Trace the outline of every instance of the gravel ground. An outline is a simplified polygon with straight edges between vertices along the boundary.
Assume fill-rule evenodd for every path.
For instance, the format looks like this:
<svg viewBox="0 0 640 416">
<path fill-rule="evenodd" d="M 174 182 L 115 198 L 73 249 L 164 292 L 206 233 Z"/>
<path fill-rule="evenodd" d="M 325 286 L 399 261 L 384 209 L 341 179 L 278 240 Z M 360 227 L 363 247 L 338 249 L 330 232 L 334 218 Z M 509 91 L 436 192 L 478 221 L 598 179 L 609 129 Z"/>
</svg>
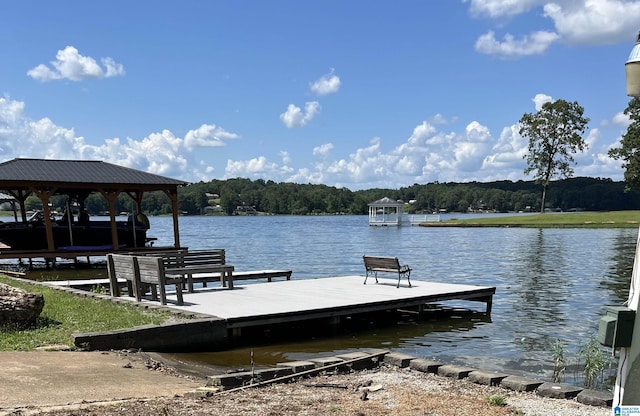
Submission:
<svg viewBox="0 0 640 416">
<path fill-rule="evenodd" d="M 542 398 L 532 393 L 521 393 L 494 387 L 485 386 L 405 369 L 383 366 L 375 369 L 345 374 L 324 375 L 298 380 L 294 383 L 273 385 L 230 392 L 189 394 L 185 396 L 163 397 L 150 399 L 76 405 L 37 413 L 43 415 L 59 416 L 84 415 L 136 415 L 140 416 L 163 415 L 183 416 L 212 415 L 246 416 L 317 415 L 379 416 L 386 415 L 411 416 L 421 415 L 444 416 L 516 415 L 611 416 L 611 409 L 584 405 L 572 400 Z M 496 404 L 503 401 L 504 405 Z"/>
</svg>

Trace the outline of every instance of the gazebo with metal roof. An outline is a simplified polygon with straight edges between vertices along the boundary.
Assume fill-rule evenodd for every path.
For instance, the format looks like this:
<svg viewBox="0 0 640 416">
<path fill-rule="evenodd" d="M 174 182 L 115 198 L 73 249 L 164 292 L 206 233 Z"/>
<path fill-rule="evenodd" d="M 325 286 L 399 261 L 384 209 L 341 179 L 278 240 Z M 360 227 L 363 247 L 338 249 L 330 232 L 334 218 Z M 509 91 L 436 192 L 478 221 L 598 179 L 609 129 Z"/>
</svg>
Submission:
<svg viewBox="0 0 640 416">
<path fill-rule="evenodd" d="M 396 201 L 386 197 L 375 201 L 368 204 L 369 210 L 369 226 L 397 226 L 401 225 L 402 219 L 402 212 L 404 204 L 402 201 Z"/>
<path fill-rule="evenodd" d="M 120 194 L 125 193 L 136 202 L 137 212 L 141 212 L 142 197 L 145 192 L 162 191 L 169 197 L 172 206 L 174 233 L 174 248 L 180 248 L 178 220 L 177 188 L 188 183 L 182 181 L 108 163 L 94 160 L 57 160 L 18 158 L 0 164 L 0 191 L 12 196 L 19 203 L 22 221 L 26 221 L 25 199 L 32 194 L 38 197 L 42 203 L 47 239 L 47 254 L 55 256 L 56 254 L 53 236 L 49 199 L 55 195 L 67 195 L 83 202 L 91 193 L 101 193 L 108 203 L 113 247 L 114 251 L 119 248 L 116 224 L 116 214 L 115 201 Z M 18 256 L 2 255 L 1 257 L 13 258 Z M 42 257 L 42 254 L 34 253 L 34 257 Z"/>
</svg>

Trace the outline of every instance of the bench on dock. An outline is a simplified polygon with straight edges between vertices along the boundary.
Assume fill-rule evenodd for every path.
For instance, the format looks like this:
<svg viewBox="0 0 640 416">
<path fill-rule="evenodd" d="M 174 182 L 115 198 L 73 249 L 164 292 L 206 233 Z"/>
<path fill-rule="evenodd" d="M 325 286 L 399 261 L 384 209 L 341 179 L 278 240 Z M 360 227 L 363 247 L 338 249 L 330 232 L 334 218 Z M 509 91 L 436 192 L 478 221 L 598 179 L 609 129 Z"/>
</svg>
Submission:
<svg viewBox="0 0 640 416">
<path fill-rule="evenodd" d="M 145 253 L 146 256 L 161 258 L 163 263 L 165 276 L 182 276 L 186 281 L 189 293 L 193 293 L 194 289 L 194 281 L 200 281 L 206 288 L 206 282 L 215 279 L 219 279 L 221 286 L 226 286 L 228 281 L 228 288 L 233 290 L 233 276 L 234 266 L 230 265 L 226 263 L 226 255 L 224 249 L 218 249 L 188 250 L 179 249 L 169 251 Z"/>
<path fill-rule="evenodd" d="M 206 249 L 202 250 L 185 251 L 178 253 L 173 265 L 173 258 L 167 262 L 166 269 L 166 274 L 179 274 L 186 278 L 189 294 L 194 291 L 193 281 L 199 281 L 206 287 L 207 281 L 212 280 L 212 275 L 219 277 L 220 284 L 224 287 L 228 284 L 228 289 L 233 289 L 233 276 L 234 266 L 230 265 L 226 263 L 226 255 L 224 249 Z"/>
<path fill-rule="evenodd" d="M 141 301 L 143 292 L 147 292 L 144 288 L 149 286 L 152 300 L 158 300 L 158 291 L 161 304 L 167 305 L 166 290 L 166 285 L 175 285 L 178 304 L 182 304 L 183 300 L 182 289 L 184 282 L 182 275 L 166 275 L 162 258 L 155 256 L 136 256 L 111 253 L 107 255 L 107 262 L 111 294 L 116 297 L 120 296 L 119 282 L 123 279 L 127 281 L 127 288 L 129 296 L 135 296 L 137 301 Z"/>
<path fill-rule="evenodd" d="M 107 266 L 110 288 L 110 292 L 112 296 L 117 297 L 121 296 L 120 287 L 120 282 L 125 280 L 128 294 L 131 297 L 135 297 L 140 302 L 140 291 L 138 287 L 137 273 L 135 259 L 133 256 L 118 254 L 107 254 Z"/>
<path fill-rule="evenodd" d="M 183 304 L 183 297 L 182 290 L 184 283 L 184 279 L 182 275 L 175 275 L 166 272 L 162 258 L 155 256 L 136 256 L 134 258 L 137 264 L 138 272 L 138 279 L 141 285 L 146 284 L 151 285 L 152 291 L 152 299 L 156 301 L 157 297 L 155 287 L 157 287 L 160 293 L 160 301 L 162 305 L 166 305 L 167 301 L 166 296 L 166 285 L 175 285 L 178 306 Z"/>
<path fill-rule="evenodd" d="M 378 282 L 378 272 L 397 273 L 398 279 L 397 288 L 400 288 L 401 277 L 406 277 L 408 282 L 409 287 L 411 287 L 410 276 L 412 269 L 407 265 L 401 265 L 397 257 L 375 256 L 363 256 L 366 273 L 364 283 L 365 285 L 369 276 L 374 276 L 377 284 Z"/>
</svg>

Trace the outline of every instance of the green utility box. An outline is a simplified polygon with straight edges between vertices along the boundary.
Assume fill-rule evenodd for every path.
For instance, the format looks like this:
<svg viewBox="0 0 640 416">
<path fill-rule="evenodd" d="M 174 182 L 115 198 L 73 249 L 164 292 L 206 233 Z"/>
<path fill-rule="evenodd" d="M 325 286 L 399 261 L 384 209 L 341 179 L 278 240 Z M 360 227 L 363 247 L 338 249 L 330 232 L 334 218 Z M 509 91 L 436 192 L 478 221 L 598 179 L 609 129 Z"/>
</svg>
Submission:
<svg viewBox="0 0 640 416">
<path fill-rule="evenodd" d="M 605 346 L 610 346 L 616 348 L 631 346 L 635 316 L 635 311 L 623 306 L 607 306 L 605 316 L 601 318 L 599 326 L 598 341 Z"/>
</svg>

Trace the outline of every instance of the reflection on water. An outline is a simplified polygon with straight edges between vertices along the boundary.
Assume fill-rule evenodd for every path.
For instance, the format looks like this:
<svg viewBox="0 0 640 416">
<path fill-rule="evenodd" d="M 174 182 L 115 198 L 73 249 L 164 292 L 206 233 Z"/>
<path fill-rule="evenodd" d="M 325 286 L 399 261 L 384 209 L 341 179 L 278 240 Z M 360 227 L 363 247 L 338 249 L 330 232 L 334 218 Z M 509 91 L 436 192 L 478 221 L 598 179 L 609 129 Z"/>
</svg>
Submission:
<svg viewBox="0 0 640 416">
<path fill-rule="evenodd" d="M 267 330 L 260 329 L 252 331 L 245 329 L 242 338 L 235 347 L 228 351 L 181 354 L 171 354 L 173 358 L 183 361 L 193 361 L 204 362 L 222 372 L 230 367 L 235 368 L 249 366 L 252 351 L 256 362 L 262 365 L 274 365 L 280 362 L 294 360 L 305 360 L 327 356 L 328 351 L 334 354 L 350 352 L 354 349 L 369 349 L 380 348 L 396 350 L 410 348 L 426 349 L 433 343 L 455 343 L 450 334 L 459 333 L 462 338 L 473 337 L 473 329 L 479 326 L 490 322 L 491 318 L 485 314 L 473 311 L 442 307 L 428 311 L 421 317 L 414 314 L 385 312 L 372 316 L 351 318 L 345 321 L 339 326 L 332 326 L 324 322 L 303 323 L 299 325 L 293 324 L 271 327 Z"/>
<path fill-rule="evenodd" d="M 620 299 L 627 299 L 632 274 L 633 262 L 629 260 L 629 255 L 633 256 L 636 246 L 636 240 L 620 235 L 614 238 L 612 246 L 612 251 L 611 266 L 603 276 L 600 285 L 604 293 L 609 295 L 611 299 L 610 304 L 617 304 Z"/>
<path fill-rule="evenodd" d="M 274 269 L 292 269 L 294 280 L 352 274 L 364 275 L 362 255 L 394 255 L 413 267 L 412 280 L 436 281 L 497 287 L 492 314 L 488 321 L 479 314 L 452 314 L 422 319 L 402 318 L 389 325 L 367 324 L 361 331 L 351 327 L 338 332 L 319 334 L 292 329 L 289 338 L 267 345 L 258 342 L 246 344 L 230 352 L 189 354 L 189 359 L 201 360 L 220 366 L 247 366 L 251 347 L 258 363 L 270 363 L 359 348 L 390 348 L 403 353 L 489 370 L 534 373 L 549 378 L 552 367 L 552 345 L 558 339 L 565 343 L 568 354 L 573 356 L 588 338 L 597 334 L 598 323 L 606 305 L 621 304 L 627 297 L 638 229 L 559 229 L 479 228 L 368 227 L 366 216 L 340 216 L 298 217 L 274 216 L 270 217 L 180 217 L 181 243 L 193 249 L 219 247 L 227 249 L 227 260 L 239 270 Z M 171 218 L 152 217 L 150 236 L 158 237 L 157 245 L 169 245 L 173 242 Z M 474 310 L 483 310 L 484 305 L 468 303 Z"/>
</svg>

